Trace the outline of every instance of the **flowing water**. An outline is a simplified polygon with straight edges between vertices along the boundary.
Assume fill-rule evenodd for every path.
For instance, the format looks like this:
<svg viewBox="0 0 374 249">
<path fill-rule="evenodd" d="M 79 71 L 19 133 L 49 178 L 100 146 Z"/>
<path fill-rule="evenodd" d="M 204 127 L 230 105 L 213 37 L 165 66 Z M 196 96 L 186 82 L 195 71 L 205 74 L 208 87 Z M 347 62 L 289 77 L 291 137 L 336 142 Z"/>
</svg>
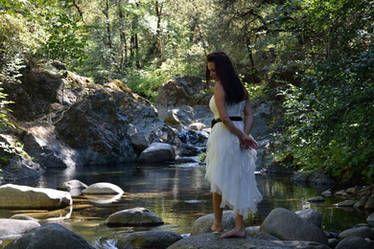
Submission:
<svg viewBox="0 0 374 249">
<path fill-rule="evenodd" d="M 188 164 L 180 165 L 121 165 L 109 167 L 88 167 L 76 169 L 67 169 L 63 171 L 50 171 L 37 183 L 32 186 L 55 188 L 61 183 L 73 179 L 78 179 L 88 185 L 99 182 L 108 182 L 118 185 L 125 191 L 124 195 L 116 200 L 103 196 L 99 199 L 88 199 L 82 196 L 73 198 L 74 204 L 72 208 L 48 212 L 40 210 L 0 210 L 0 218 L 7 218 L 16 213 L 25 213 L 41 219 L 41 223 L 48 222 L 58 222 L 81 236 L 97 248 L 115 248 L 116 238 L 132 231 L 152 230 L 170 230 L 186 236 L 190 233 L 193 222 L 200 216 L 212 213 L 210 188 L 204 177 L 204 167 Z M 289 181 L 287 177 L 269 177 L 258 175 L 256 177 L 259 189 L 265 198 L 258 206 L 258 212 L 250 217 L 245 221 L 247 226 L 260 225 L 271 210 L 277 207 L 282 207 L 295 211 L 311 207 L 319 210 L 323 213 L 322 229 L 331 232 L 339 232 L 356 224 L 364 222 L 368 214 L 363 211 L 352 209 L 335 208 L 334 204 L 342 200 L 335 197 L 327 198 L 325 202 L 317 204 L 310 204 L 305 200 L 321 194 L 319 190 L 294 184 Z M 166 224 L 156 227 L 125 227 L 109 228 L 104 223 L 106 217 L 117 211 L 135 207 L 146 207 L 161 217 Z M 68 217 L 64 219 L 56 219 L 56 217 Z M 5 241 L 3 246 L 9 242 Z"/>
</svg>

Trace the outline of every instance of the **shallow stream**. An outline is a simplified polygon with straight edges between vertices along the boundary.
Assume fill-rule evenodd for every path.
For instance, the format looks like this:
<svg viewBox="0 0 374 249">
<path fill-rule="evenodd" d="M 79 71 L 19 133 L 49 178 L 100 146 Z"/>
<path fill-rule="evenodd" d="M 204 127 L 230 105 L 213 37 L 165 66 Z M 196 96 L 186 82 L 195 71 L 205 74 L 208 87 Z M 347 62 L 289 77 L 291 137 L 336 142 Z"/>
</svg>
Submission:
<svg viewBox="0 0 374 249">
<path fill-rule="evenodd" d="M 119 186 L 126 192 L 123 196 L 114 202 L 106 201 L 104 196 L 99 199 L 88 199 L 84 197 L 77 197 L 73 198 L 74 203 L 73 207 L 62 210 L 48 212 L 40 210 L 0 210 L 0 218 L 7 218 L 16 213 L 24 213 L 41 219 L 41 223 L 48 222 L 58 222 L 81 236 L 97 248 L 116 248 L 114 244 L 117 237 L 129 232 L 154 229 L 174 231 L 188 237 L 193 223 L 199 216 L 212 213 L 211 196 L 208 184 L 204 178 L 204 167 L 183 164 L 181 165 L 121 165 L 110 167 L 88 167 L 76 169 L 69 169 L 62 171 L 50 171 L 38 182 L 32 186 L 39 187 L 57 188 L 60 183 L 73 179 L 78 179 L 88 185 L 99 182 L 109 182 Z M 342 200 L 336 197 L 327 198 L 325 202 L 316 204 L 311 204 L 306 201 L 308 198 L 320 195 L 320 191 L 313 188 L 297 185 L 289 181 L 288 177 L 269 177 L 258 175 L 256 177 L 259 189 L 265 198 L 259 205 L 257 213 L 249 217 L 246 221 L 247 226 L 259 226 L 271 210 L 277 207 L 282 207 L 295 211 L 310 207 L 320 210 L 323 214 L 322 229 L 331 232 L 339 232 L 356 224 L 364 222 L 368 214 L 362 211 L 351 208 L 338 208 L 333 205 Z M 117 211 L 135 207 L 146 207 L 161 217 L 166 224 L 156 227 L 124 227 L 110 228 L 103 224 L 106 218 L 111 214 Z M 0 248 L 4 247 L 9 241 L 5 241 Z M 65 219 L 58 219 L 58 217 L 69 217 Z"/>
</svg>

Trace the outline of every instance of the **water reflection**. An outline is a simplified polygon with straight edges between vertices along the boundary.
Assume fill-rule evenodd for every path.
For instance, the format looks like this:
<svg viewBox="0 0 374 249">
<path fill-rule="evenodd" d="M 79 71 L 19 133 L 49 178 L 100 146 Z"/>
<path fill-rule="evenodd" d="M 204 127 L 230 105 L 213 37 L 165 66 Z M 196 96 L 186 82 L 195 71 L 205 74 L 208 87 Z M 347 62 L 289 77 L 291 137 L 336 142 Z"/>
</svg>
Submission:
<svg viewBox="0 0 374 249">
<path fill-rule="evenodd" d="M 69 173 L 58 171 L 49 171 L 35 186 L 55 188 L 64 181 L 78 179 L 88 185 L 99 182 L 108 182 L 119 185 L 126 193 L 111 200 L 100 201 L 97 197 L 93 199 L 84 195 L 73 198 L 73 207 L 72 212 L 66 212 L 70 216 L 62 223 L 73 231 L 81 235 L 91 244 L 101 244 L 96 248 L 112 248 L 114 239 L 118 236 L 133 230 L 137 231 L 158 229 L 174 231 L 181 234 L 189 234 L 194 221 L 199 217 L 212 212 L 210 186 L 204 178 L 205 171 L 203 167 L 181 167 L 170 165 L 120 165 L 113 167 L 94 167 L 78 168 L 73 172 L 69 169 Z M 282 207 L 295 211 L 309 207 L 315 208 L 323 212 L 323 230 L 339 232 L 356 224 L 364 222 L 368 214 L 354 209 L 346 210 L 337 208 L 332 205 L 340 200 L 334 197 L 329 198 L 323 203 L 312 204 L 305 201 L 309 198 L 320 194 L 318 190 L 293 184 L 285 177 L 271 177 L 256 176 L 259 189 L 265 198 L 259 204 L 257 213 L 249 217 L 245 222 L 247 226 L 260 225 L 271 210 L 277 207 Z M 146 207 L 161 217 L 166 224 L 158 227 L 127 227 L 109 228 L 104 223 L 105 219 L 111 214 L 117 211 L 136 207 Z M 27 211 L 11 210 L 0 210 L 0 218 L 7 218 L 16 213 L 27 213 Z M 38 218 L 51 218 L 51 215 L 42 217 L 39 213 Z M 62 214 L 58 214 L 54 217 L 62 217 Z"/>
</svg>

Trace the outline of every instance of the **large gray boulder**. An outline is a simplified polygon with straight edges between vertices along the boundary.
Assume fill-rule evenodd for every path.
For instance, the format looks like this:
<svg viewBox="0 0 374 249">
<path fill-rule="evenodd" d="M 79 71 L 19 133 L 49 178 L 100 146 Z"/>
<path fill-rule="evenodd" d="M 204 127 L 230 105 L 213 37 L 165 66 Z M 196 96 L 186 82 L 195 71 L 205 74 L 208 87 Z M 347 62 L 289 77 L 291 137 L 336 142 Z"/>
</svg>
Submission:
<svg viewBox="0 0 374 249">
<path fill-rule="evenodd" d="M 162 249 L 166 248 L 177 241 L 183 238 L 182 236 L 174 232 L 168 231 L 146 231 L 144 232 L 137 232 L 126 235 L 118 240 L 116 245 L 118 249 L 136 248 L 149 249 Z"/>
<path fill-rule="evenodd" d="M 211 94 L 204 92 L 205 84 L 201 78 L 193 76 L 177 75 L 172 79 L 162 84 L 159 90 L 159 93 L 156 102 L 161 105 L 166 106 L 196 105 L 208 105 Z"/>
<path fill-rule="evenodd" d="M 44 171 L 40 165 L 40 164 L 33 162 L 30 158 L 25 155 L 18 155 L 16 152 L 6 151 L 4 149 L 0 149 L 0 155 L 3 159 L 2 160 L 0 180 L 0 185 L 7 182 L 12 182 L 19 181 L 32 183 L 40 177 Z M 1 147 L 17 148 L 18 151 L 19 146 L 18 144 L 19 138 L 13 134 L 0 134 L 0 142 L 4 145 Z M 4 162 L 7 161 L 7 163 Z"/>
<path fill-rule="evenodd" d="M 244 239 L 240 238 L 236 238 L 224 239 L 220 238 L 218 234 L 208 233 L 200 234 L 188 237 L 178 241 L 167 248 L 170 249 L 233 249 L 237 249 L 241 248 L 250 249 L 331 249 L 327 246 L 316 242 L 304 241 L 283 241 L 277 240 L 271 241 L 259 239 L 248 237 Z"/>
<path fill-rule="evenodd" d="M 28 121 L 22 123 L 27 133 L 23 138 L 25 151 L 34 158 L 45 168 L 62 168 L 94 164 L 123 163 L 135 161 L 138 154 L 153 142 L 159 142 L 177 145 L 180 141 L 175 131 L 161 120 L 156 109 L 149 101 L 134 93 L 123 83 L 117 80 L 102 84 L 94 84 L 91 79 L 79 76 L 66 70 L 57 63 L 52 63 L 48 66 L 35 68 L 30 67 L 22 71 L 21 84 L 4 84 L 5 91 L 14 102 L 11 106 L 14 115 L 18 121 Z M 19 174 L 12 178 L 18 180 Z"/>
<path fill-rule="evenodd" d="M 366 209 L 373 210 L 374 208 L 374 196 L 372 195 L 373 196 L 369 197 L 365 204 L 364 208 Z"/>
<path fill-rule="evenodd" d="M 61 140 L 76 150 L 79 151 L 83 161 L 87 164 L 101 164 L 111 162 L 128 162 L 135 161 L 138 151 L 148 145 L 147 143 L 158 142 L 177 144 L 179 140 L 175 132 L 158 118 L 157 110 L 146 100 L 129 91 L 122 91 L 111 85 L 124 85 L 122 82 L 116 81 L 112 84 L 105 87 L 94 86 L 91 93 L 84 98 L 73 105 L 65 112 L 63 117 L 56 124 L 57 138 Z"/>
<path fill-rule="evenodd" d="M 62 169 L 76 166 L 81 164 L 80 159 L 79 153 L 60 141 L 56 139 L 56 135 L 54 131 L 54 126 L 46 124 L 40 125 L 34 124 L 36 125 L 28 129 L 28 133 L 23 139 L 24 146 L 24 150 L 40 164 L 44 168 L 58 168 Z"/>
<path fill-rule="evenodd" d="M 36 163 L 25 157 L 22 157 L 18 155 L 11 155 L 9 162 L 7 165 L 1 167 L 2 173 L 0 177 L 0 184 L 2 184 L 10 182 L 14 182 L 33 183 L 39 179 L 44 171 L 38 163 Z"/>
<path fill-rule="evenodd" d="M 293 212 L 283 208 L 277 208 L 273 209 L 263 222 L 260 228 L 260 231 L 266 232 L 275 236 L 283 240 L 290 240 L 311 241 L 315 241 L 320 243 L 327 244 L 328 242 L 327 238 L 321 229 L 319 229 L 316 225 L 312 224 L 301 218 Z"/>
<path fill-rule="evenodd" d="M 14 239 L 35 228 L 40 227 L 40 225 L 38 222 L 30 220 L 26 220 L 8 219 L 0 219 L 0 239 Z"/>
<path fill-rule="evenodd" d="M 246 231 L 246 235 L 253 238 L 264 240 L 278 240 L 280 239 L 276 237 L 267 233 L 263 232 L 262 233 L 259 229 L 261 228 L 258 226 L 250 226 L 252 227 L 248 227 L 244 230 Z"/>
<path fill-rule="evenodd" d="M 148 148 L 141 152 L 140 157 L 139 155 L 138 161 L 144 163 L 157 163 L 162 162 L 175 161 L 175 153 L 174 149 L 170 144 L 164 143 L 152 143 Z"/>
<path fill-rule="evenodd" d="M 105 223 L 109 226 L 155 226 L 163 224 L 163 222 L 161 218 L 154 213 L 147 209 L 142 207 L 138 207 L 136 208 L 128 209 L 119 211 L 112 214 L 105 220 Z"/>
<path fill-rule="evenodd" d="M 374 213 L 372 213 L 368 216 L 367 220 L 368 224 L 373 227 L 374 227 Z"/>
<path fill-rule="evenodd" d="M 321 228 L 322 220 L 322 213 L 319 211 L 315 209 L 310 208 L 308 209 L 300 210 L 295 212 L 298 216 L 304 219 L 308 222 L 310 222 L 317 226 L 317 227 Z"/>
<path fill-rule="evenodd" d="M 10 184 L 0 186 L 0 208 L 9 208 L 40 209 L 58 209 L 63 208 L 72 204 L 72 200 L 71 195 L 67 192 L 46 188 L 37 188 L 26 186 Z"/>
<path fill-rule="evenodd" d="M 364 239 L 360 237 L 347 237 L 340 241 L 335 248 L 336 249 L 371 249 L 373 248 L 371 244 L 370 246 L 370 243 Z"/>
<path fill-rule="evenodd" d="M 369 226 L 358 226 L 360 227 L 355 227 L 345 230 L 340 233 L 339 234 L 338 238 L 341 239 L 343 239 L 349 237 L 357 237 L 374 239 L 374 231 L 371 230 Z"/>
<path fill-rule="evenodd" d="M 199 217 L 197 220 L 196 219 L 192 226 L 191 235 L 194 235 L 204 233 L 211 232 L 211 226 L 213 225 L 214 221 L 214 214 L 212 213 L 210 214 Z M 233 229 L 235 225 L 235 214 L 232 210 L 227 210 L 223 212 L 222 221 L 222 225 L 224 229 L 229 230 Z"/>
<path fill-rule="evenodd" d="M 8 99 L 14 102 L 14 104 L 9 105 L 12 110 L 12 114 L 20 121 L 31 121 L 40 118 L 50 111 L 50 104 L 60 102 L 63 91 L 64 83 L 60 74 L 40 68 L 26 68 L 23 72 L 21 78 L 21 84 L 4 84 L 4 90 L 8 95 Z"/>
<path fill-rule="evenodd" d="M 12 242 L 3 249 L 7 249 L 64 249 L 70 248 L 73 249 L 95 249 L 87 243 L 83 238 L 58 224 L 51 223 L 42 226 L 26 234 L 22 237 Z"/>
</svg>

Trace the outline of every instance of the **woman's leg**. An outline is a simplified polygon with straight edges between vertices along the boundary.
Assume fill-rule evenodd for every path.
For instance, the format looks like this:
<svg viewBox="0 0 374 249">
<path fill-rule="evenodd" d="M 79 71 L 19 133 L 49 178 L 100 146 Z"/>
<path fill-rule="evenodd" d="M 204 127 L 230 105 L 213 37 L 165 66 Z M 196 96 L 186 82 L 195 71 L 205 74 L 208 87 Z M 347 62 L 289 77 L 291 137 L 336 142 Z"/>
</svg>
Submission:
<svg viewBox="0 0 374 249">
<path fill-rule="evenodd" d="M 236 214 L 236 221 L 234 229 L 221 235 L 221 238 L 235 237 L 239 237 L 243 238 L 246 237 L 245 227 L 243 219 L 243 216 L 239 214 Z"/>
<path fill-rule="evenodd" d="M 220 206 L 222 200 L 222 196 L 219 194 L 215 192 L 213 194 L 213 208 L 215 220 L 213 225 L 211 226 L 211 230 L 214 231 L 218 232 L 222 232 L 223 230 L 222 223 L 221 225 L 222 219 L 222 214 L 223 210 Z"/>
</svg>

